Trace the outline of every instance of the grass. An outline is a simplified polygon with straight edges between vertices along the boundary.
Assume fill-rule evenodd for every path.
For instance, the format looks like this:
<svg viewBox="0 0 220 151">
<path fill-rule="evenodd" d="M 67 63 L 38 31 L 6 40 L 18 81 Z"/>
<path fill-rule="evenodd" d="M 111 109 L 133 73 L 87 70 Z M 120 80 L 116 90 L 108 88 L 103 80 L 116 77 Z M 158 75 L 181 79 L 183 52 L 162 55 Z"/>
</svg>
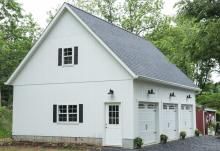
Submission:
<svg viewBox="0 0 220 151">
<path fill-rule="evenodd" d="M 12 111 L 8 109 L 5 107 L 0 107 L 0 138 L 7 138 L 11 137 L 12 125 Z"/>
</svg>

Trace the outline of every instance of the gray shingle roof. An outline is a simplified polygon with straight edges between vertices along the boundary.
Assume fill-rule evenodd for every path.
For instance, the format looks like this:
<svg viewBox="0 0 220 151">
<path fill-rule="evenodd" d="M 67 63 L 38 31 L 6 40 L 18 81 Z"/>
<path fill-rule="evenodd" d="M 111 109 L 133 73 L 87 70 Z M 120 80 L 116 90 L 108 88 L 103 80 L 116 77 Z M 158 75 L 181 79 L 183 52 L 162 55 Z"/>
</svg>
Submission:
<svg viewBox="0 0 220 151">
<path fill-rule="evenodd" d="M 179 69 L 174 65 L 170 63 L 164 55 L 150 42 L 117 26 L 116 26 L 101 19 L 88 13 L 73 6 L 68 4 L 73 12 L 78 15 L 97 36 L 117 55 L 136 75 L 148 78 L 152 78 L 165 81 L 187 86 L 190 87 L 197 88 L 197 86 Z"/>
</svg>

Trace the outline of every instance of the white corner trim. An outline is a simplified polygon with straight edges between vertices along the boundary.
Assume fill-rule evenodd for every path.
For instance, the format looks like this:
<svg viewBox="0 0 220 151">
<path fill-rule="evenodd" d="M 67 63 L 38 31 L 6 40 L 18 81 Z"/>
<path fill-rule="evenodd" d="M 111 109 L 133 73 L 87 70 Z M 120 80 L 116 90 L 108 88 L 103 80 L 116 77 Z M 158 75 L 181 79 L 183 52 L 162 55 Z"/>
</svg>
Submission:
<svg viewBox="0 0 220 151">
<path fill-rule="evenodd" d="M 114 58 L 118 61 L 121 66 L 133 77 L 131 78 L 137 78 L 138 76 L 132 71 L 131 71 L 125 63 L 121 61 L 119 57 L 114 53 L 113 52 L 98 36 L 82 21 L 69 7 L 66 3 L 64 3 L 59 10 L 52 21 L 51 21 L 43 32 L 39 39 L 37 41 L 33 46 L 19 65 L 9 78 L 4 84 L 7 85 L 12 85 L 12 83 L 16 77 L 25 65 L 27 62 L 31 57 L 37 48 L 44 39 L 49 32 L 60 16 L 63 12 L 65 8 L 66 9 L 82 24 L 95 38 L 113 57 Z"/>
<path fill-rule="evenodd" d="M 69 11 L 83 26 L 84 28 L 85 26 L 86 30 L 88 30 L 97 41 L 112 55 L 115 60 L 116 58 L 116 62 L 117 60 L 121 66 L 125 68 L 124 69 L 134 78 L 135 78 L 139 77 L 131 70 L 130 69 L 126 64 L 122 61 L 121 60 L 106 44 L 90 29 L 87 24 L 85 24 L 83 20 L 75 13 L 73 12 L 75 11 L 71 10 L 72 9 L 68 7 L 70 6 L 66 6 L 66 7 Z M 68 4 L 63 4 L 66 5 Z"/>
<path fill-rule="evenodd" d="M 6 85 L 12 85 L 12 83 L 16 77 L 25 65 L 27 62 L 31 57 L 34 53 L 37 48 L 44 39 L 49 32 L 60 16 L 65 8 L 66 8 L 65 4 L 63 4 L 56 14 L 54 18 L 48 25 L 44 31 L 43 31 L 41 36 L 40 37 L 33 46 L 24 58 L 16 69 L 12 74 L 7 81 L 7 82 L 3 83 Z"/>
<path fill-rule="evenodd" d="M 163 84 L 168 85 L 169 85 L 182 88 L 185 89 L 196 91 L 201 91 L 201 89 L 200 88 L 196 88 L 188 86 L 182 85 L 177 83 L 171 82 L 166 81 L 157 79 L 155 78 L 151 78 L 143 76 L 139 76 L 138 78 L 142 80 L 145 80 L 154 82 Z"/>
</svg>

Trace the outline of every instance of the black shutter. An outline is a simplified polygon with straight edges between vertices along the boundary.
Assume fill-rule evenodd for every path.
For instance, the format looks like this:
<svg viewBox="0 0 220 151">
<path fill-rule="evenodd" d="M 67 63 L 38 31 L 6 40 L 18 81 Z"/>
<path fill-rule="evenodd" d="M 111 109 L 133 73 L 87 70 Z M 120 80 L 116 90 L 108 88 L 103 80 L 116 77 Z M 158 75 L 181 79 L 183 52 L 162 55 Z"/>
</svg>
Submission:
<svg viewBox="0 0 220 151">
<path fill-rule="evenodd" d="M 58 66 L 62 66 L 62 48 L 59 48 L 58 51 Z"/>
<path fill-rule="evenodd" d="M 53 123 L 56 123 L 57 121 L 57 105 L 53 105 Z"/>
<path fill-rule="evenodd" d="M 75 65 L 78 64 L 78 47 L 74 47 L 74 63 Z"/>
<path fill-rule="evenodd" d="M 83 104 L 79 104 L 79 123 L 83 123 Z"/>
</svg>

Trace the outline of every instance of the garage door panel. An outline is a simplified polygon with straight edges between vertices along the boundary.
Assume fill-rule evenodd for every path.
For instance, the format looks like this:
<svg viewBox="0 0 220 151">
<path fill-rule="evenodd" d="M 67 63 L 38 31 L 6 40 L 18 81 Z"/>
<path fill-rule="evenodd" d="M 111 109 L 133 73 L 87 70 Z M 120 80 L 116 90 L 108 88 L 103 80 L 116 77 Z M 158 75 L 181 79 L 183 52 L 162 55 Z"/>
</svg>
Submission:
<svg viewBox="0 0 220 151">
<path fill-rule="evenodd" d="M 192 136 L 194 134 L 193 129 L 193 118 L 192 105 L 182 104 L 181 107 L 181 131 L 186 131 L 187 135 L 188 136 Z"/>
<path fill-rule="evenodd" d="M 157 104 L 153 103 L 145 103 L 140 102 L 139 104 L 139 137 L 143 138 L 144 144 L 149 144 L 157 141 L 157 129 L 156 120 L 158 119 L 157 116 L 158 112 L 158 108 Z M 141 103 L 141 106 L 140 104 Z"/>
<path fill-rule="evenodd" d="M 177 105 L 175 104 L 163 104 L 163 132 L 165 134 L 169 137 L 167 138 L 171 140 L 173 139 L 176 139 L 177 135 Z"/>
</svg>

